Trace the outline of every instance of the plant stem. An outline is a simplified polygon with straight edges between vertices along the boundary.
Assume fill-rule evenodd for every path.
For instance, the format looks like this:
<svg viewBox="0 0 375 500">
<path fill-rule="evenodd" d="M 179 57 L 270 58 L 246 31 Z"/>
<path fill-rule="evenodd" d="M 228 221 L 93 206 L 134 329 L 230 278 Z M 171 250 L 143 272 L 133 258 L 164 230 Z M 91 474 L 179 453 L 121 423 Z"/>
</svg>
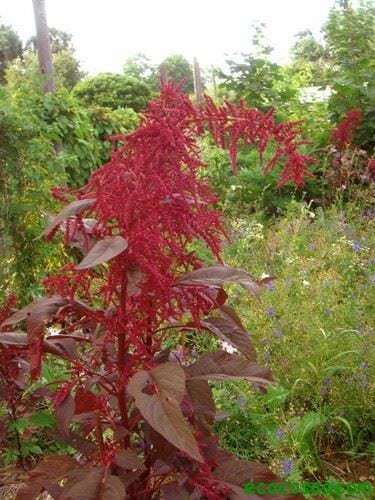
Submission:
<svg viewBox="0 0 375 500">
<path fill-rule="evenodd" d="M 126 348 L 124 331 L 117 333 L 118 347 L 118 356 L 117 360 L 118 372 L 118 384 L 119 384 L 117 397 L 121 420 L 123 426 L 127 431 L 129 428 L 129 422 L 127 404 L 125 393 L 125 388 L 123 383 L 123 379 L 125 367 Z M 124 313 L 126 306 L 126 298 L 127 282 L 126 273 L 125 271 L 123 281 L 121 289 L 121 297 L 120 306 Z M 128 448 L 130 443 L 129 440 L 129 435 L 125 435 L 123 442 L 125 448 Z"/>
<path fill-rule="evenodd" d="M 103 439 L 102 428 L 101 424 L 100 413 L 96 411 L 96 437 L 99 444 L 100 454 L 103 465 L 105 461 L 105 449 Z"/>
</svg>

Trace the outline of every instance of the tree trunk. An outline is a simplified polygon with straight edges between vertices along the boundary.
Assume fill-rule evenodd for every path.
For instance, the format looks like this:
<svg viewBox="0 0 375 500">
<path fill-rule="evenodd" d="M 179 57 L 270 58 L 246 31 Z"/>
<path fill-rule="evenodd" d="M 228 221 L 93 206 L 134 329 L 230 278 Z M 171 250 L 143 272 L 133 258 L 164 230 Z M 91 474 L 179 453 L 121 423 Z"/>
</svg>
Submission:
<svg viewBox="0 0 375 500">
<path fill-rule="evenodd" d="M 45 0 L 33 0 L 34 13 L 37 35 L 37 48 L 40 70 L 41 74 L 45 78 L 44 89 L 44 93 L 55 92 L 54 72 L 53 71 L 52 55 L 50 41 L 49 32 L 46 13 Z"/>
</svg>

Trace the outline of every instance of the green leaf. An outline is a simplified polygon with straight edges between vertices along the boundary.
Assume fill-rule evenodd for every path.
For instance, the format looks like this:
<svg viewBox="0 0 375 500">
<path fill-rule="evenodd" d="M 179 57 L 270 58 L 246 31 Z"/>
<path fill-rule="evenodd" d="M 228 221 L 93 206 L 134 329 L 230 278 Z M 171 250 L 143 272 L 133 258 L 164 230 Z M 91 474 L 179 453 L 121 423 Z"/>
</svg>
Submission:
<svg viewBox="0 0 375 500">
<path fill-rule="evenodd" d="M 35 414 L 31 416 L 30 421 L 33 425 L 37 427 L 48 428 L 54 427 L 56 424 L 56 420 L 54 416 L 50 413 L 42 410 Z"/>
</svg>

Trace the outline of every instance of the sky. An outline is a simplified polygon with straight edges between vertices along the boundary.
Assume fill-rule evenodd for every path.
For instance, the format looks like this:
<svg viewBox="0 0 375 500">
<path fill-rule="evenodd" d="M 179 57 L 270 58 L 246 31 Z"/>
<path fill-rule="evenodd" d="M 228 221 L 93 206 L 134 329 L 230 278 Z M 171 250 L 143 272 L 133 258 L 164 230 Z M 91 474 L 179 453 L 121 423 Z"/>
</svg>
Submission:
<svg viewBox="0 0 375 500">
<path fill-rule="evenodd" d="M 203 67 L 222 65 L 228 55 L 238 52 L 248 52 L 251 48 L 250 26 L 257 21 L 266 22 L 269 42 L 274 47 L 273 60 L 282 63 L 287 62 L 290 49 L 294 43 L 296 34 L 307 29 L 318 35 L 335 0 L 148 0 L 46 0 L 48 25 L 72 33 L 77 56 L 84 70 L 92 74 L 105 71 L 119 72 L 127 58 L 139 52 L 145 53 L 155 64 L 170 54 L 182 54 L 191 61 L 196 56 Z M 0 0 L 0 17 L 3 23 L 10 24 L 25 41 L 35 33 L 32 4 L 32 0 Z"/>
</svg>

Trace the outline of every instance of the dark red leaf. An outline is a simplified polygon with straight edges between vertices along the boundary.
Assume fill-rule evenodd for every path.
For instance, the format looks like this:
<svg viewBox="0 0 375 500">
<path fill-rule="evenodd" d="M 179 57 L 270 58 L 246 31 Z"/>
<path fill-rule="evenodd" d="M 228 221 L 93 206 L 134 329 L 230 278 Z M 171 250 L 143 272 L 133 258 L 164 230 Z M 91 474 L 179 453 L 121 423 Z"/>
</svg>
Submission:
<svg viewBox="0 0 375 500">
<path fill-rule="evenodd" d="M 71 359 L 76 357 L 76 343 L 80 339 L 76 337 L 72 337 L 61 335 L 55 335 L 49 337 L 44 341 L 43 348 L 44 352 L 47 352 L 56 355 L 65 359 Z"/>
<path fill-rule="evenodd" d="M 191 500 L 191 496 L 189 492 L 184 488 L 183 488 L 179 482 L 175 481 L 162 486 L 161 490 L 162 496 L 162 500 Z"/>
<path fill-rule="evenodd" d="M 16 500 L 33 500 L 39 496 L 43 488 L 50 490 L 49 489 L 67 476 L 69 472 L 77 466 L 77 462 L 72 457 L 65 455 L 53 455 L 44 457 L 42 461 L 38 463 L 38 465 L 28 473 L 28 483 L 17 492 Z"/>
<path fill-rule="evenodd" d="M 115 463 L 120 467 L 127 470 L 139 470 L 144 468 L 142 461 L 134 450 L 128 448 L 128 449 L 117 452 L 115 458 Z"/>
<path fill-rule="evenodd" d="M 80 200 L 76 200 L 68 205 L 56 216 L 54 218 L 45 230 L 43 231 L 41 236 L 50 236 L 57 227 L 64 221 L 70 217 L 81 213 L 85 210 L 91 207 L 95 204 L 96 199 L 82 199 Z"/>
<path fill-rule="evenodd" d="M 228 298 L 228 296 L 224 289 L 220 287 L 221 288 L 215 287 L 210 287 L 212 288 L 207 288 L 201 292 L 203 293 L 203 294 L 209 297 L 217 308 L 222 306 L 223 305 L 224 305 Z"/>
<path fill-rule="evenodd" d="M 69 427 L 75 413 L 75 402 L 71 394 L 68 394 L 60 404 L 56 406 L 55 413 L 57 420 L 58 428 L 60 432 L 64 435 L 69 435 Z"/>
<path fill-rule="evenodd" d="M 127 241 L 121 236 L 109 236 L 97 242 L 91 249 L 79 265 L 76 266 L 78 270 L 88 269 L 100 264 L 104 263 L 108 261 L 117 256 L 126 250 L 128 245 Z"/>
<path fill-rule="evenodd" d="M 82 467 L 71 472 L 60 499 L 61 500 L 124 500 L 126 495 L 124 486 L 120 478 L 112 475 L 106 476 L 105 469 L 98 467 Z"/>
<path fill-rule="evenodd" d="M 182 368 L 176 363 L 168 362 L 159 365 L 148 372 L 144 371 L 137 372 L 130 380 L 128 387 L 128 392 L 135 400 L 135 404 L 147 422 L 159 433 L 172 444 L 199 462 L 203 462 L 198 446 L 189 425 L 183 415 L 180 407 L 185 391 L 185 374 Z M 147 395 L 142 391 L 148 383 L 156 385 L 157 390 L 157 394 Z"/>
<path fill-rule="evenodd" d="M 0 332 L 0 344 L 5 345 L 20 347 L 27 347 L 28 345 L 27 334 L 24 332 L 18 331 L 20 332 Z"/>
<path fill-rule="evenodd" d="M 256 361 L 256 353 L 254 347 L 253 347 L 248 333 L 242 324 L 240 319 L 232 308 L 227 306 L 222 306 L 218 312 L 219 316 L 208 318 L 201 322 L 202 326 L 210 331 L 222 340 L 227 342 L 243 354 L 250 360 Z"/>
<path fill-rule="evenodd" d="M 186 274 L 177 281 L 177 285 L 203 286 L 220 287 L 226 283 L 234 283 L 242 286 L 254 294 L 259 294 L 261 288 L 257 282 L 251 275 L 244 271 L 223 265 L 215 265 L 210 267 L 201 268 Z"/>
<path fill-rule="evenodd" d="M 97 223 L 97 219 L 86 219 L 81 220 L 83 227 L 77 227 L 74 231 L 74 235 L 69 235 L 69 239 L 68 243 L 70 247 L 74 248 L 78 248 L 82 253 L 86 254 L 92 248 L 96 241 L 92 234 L 93 229 Z M 65 232 L 68 225 L 67 220 L 60 225 L 60 229 Z"/>
<path fill-rule="evenodd" d="M 273 482 L 278 481 L 278 478 L 269 468 L 262 464 L 256 462 L 240 460 L 231 454 L 224 459 L 223 458 L 214 472 L 214 475 L 221 480 L 238 486 L 243 487 L 245 483 L 254 482 Z"/>
<path fill-rule="evenodd" d="M 211 388 L 206 380 L 196 379 L 188 380 L 186 382 L 187 393 L 192 403 L 195 417 L 204 425 L 213 425 L 215 419 L 216 409 Z"/>
<path fill-rule="evenodd" d="M 245 379 L 258 384 L 269 384 L 272 380 L 269 369 L 261 367 L 255 363 L 250 362 L 249 360 L 238 355 L 233 355 L 223 351 L 218 351 L 206 354 L 202 356 L 193 364 L 184 369 L 189 379 L 233 380 Z"/>
<path fill-rule="evenodd" d="M 13 325 L 19 322 L 24 320 L 32 315 L 40 321 L 43 321 L 51 319 L 61 307 L 67 303 L 66 299 L 63 298 L 59 295 L 55 295 L 51 297 L 45 297 L 37 300 L 20 310 L 13 314 L 13 315 L 3 322 L 1 326 Z"/>
</svg>

